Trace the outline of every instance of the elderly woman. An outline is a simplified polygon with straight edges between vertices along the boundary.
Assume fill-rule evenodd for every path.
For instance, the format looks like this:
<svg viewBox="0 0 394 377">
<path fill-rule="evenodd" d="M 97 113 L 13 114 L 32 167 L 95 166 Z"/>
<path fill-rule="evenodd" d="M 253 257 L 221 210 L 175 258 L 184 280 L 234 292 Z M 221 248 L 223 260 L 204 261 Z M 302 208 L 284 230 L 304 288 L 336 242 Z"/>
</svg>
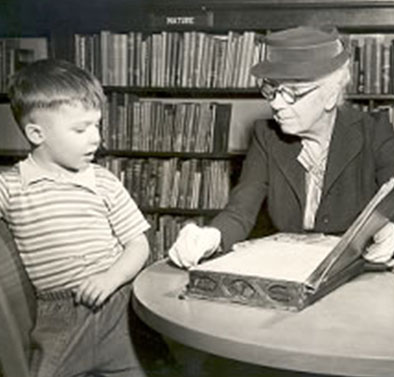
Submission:
<svg viewBox="0 0 394 377">
<path fill-rule="evenodd" d="M 368 114 L 342 105 L 345 89 L 350 80 L 348 52 L 335 29 L 323 30 L 307 27 L 300 27 L 270 34 L 266 39 L 266 59 L 252 68 L 251 73 L 259 80 L 261 93 L 273 110 L 273 122 L 256 121 L 251 142 L 238 185 L 233 189 L 228 203 L 224 210 L 216 216 L 208 227 L 199 227 L 194 224 L 187 224 L 181 231 L 170 251 L 171 260 L 179 266 L 187 268 L 197 263 L 201 258 L 221 249 L 227 252 L 235 242 L 246 239 L 254 225 L 262 203 L 266 200 L 271 220 L 278 231 L 295 232 L 318 232 L 330 234 L 344 233 L 360 212 L 384 182 L 394 175 L 394 132 L 392 126 L 383 114 Z"/>
</svg>

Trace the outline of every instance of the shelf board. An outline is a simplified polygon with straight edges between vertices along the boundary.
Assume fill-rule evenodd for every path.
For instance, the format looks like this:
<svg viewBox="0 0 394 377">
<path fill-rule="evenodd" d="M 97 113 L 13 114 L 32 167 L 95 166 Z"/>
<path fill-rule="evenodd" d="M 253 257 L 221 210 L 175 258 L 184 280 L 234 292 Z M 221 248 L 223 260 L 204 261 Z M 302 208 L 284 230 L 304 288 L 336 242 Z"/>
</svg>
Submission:
<svg viewBox="0 0 394 377">
<path fill-rule="evenodd" d="M 0 158 L 3 157 L 13 157 L 20 158 L 25 157 L 28 155 L 29 151 L 27 150 L 22 150 L 4 149 L 0 149 Z"/>
<path fill-rule="evenodd" d="M 142 97 L 165 98 L 207 98 L 207 99 L 211 98 L 246 99 L 262 98 L 259 90 L 254 88 L 250 89 L 218 88 L 143 88 L 111 86 L 106 86 L 105 91 L 107 94 L 112 92 L 136 94 L 136 99 Z M 394 94 L 375 94 L 353 93 L 346 94 L 346 99 L 350 100 L 363 101 L 373 100 L 380 101 L 394 101 Z M 10 103 L 6 93 L 0 93 L 0 103 Z"/>
<path fill-rule="evenodd" d="M 138 87 L 116 86 L 107 86 L 103 88 L 107 94 L 112 92 L 136 94 L 136 98 L 141 97 L 175 98 L 237 98 L 235 99 L 244 98 L 261 98 L 261 94 L 257 88 L 249 88 L 245 89 L 237 88 L 164 88 L 150 87 L 144 88 Z"/>
<path fill-rule="evenodd" d="M 0 103 L 8 103 L 9 101 L 8 97 L 6 93 L 0 93 Z"/>
<path fill-rule="evenodd" d="M 227 98 L 231 99 L 254 98 L 262 98 L 258 88 L 239 89 L 241 88 L 151 88 L 130 87 L 108 86 L 104 88 L 107 94 L 113 92 L 135 94 L 136 99 L 140 97 L 169 98 Z M 394 94 L 369 94 L 347 93 L 346 98 L 350 100 L 377 100 L 379 101 L 394 100 Z"/>
<path fill-rule="evenodd" d="M 365 101 L 369 101 L 373 100 L 378 101 L 394 101 L 394 94 L 356 94 L 350 93 L 346 95 L 346 99 L 350 100 Z"/>
<path fill-rule="evenodd" d="M 242 7 L 258 7 L 272 9 L 273 7 L 284 8 L 302 8 L 306 9 L 319 7 L 320 8 L 335 8 L 370 7 L 393 7 L 393 2 L 389 0 L 310 0 L 243 0 L 242 2 Z M 206 1 L 199 0 L 192 2 L 194 7 L 225 8 L 230 6 L 241 7 L 241 2 L 238 0 L 229 0 L 225 1 L 219 0 L 212 0 Z M 165 7 L 170 8 L 176 8 L 181 9 L 185 8 L 185 0 L 171 0 L 164 3 L 161 1 L 154 0 L 150 2 L 150 9 L 155 10 L 160 9 Z"/>
<path fill-rule="evenodd" d="M 148 214 L 170 215 L 189 216 L 214 216 L 219 213 L 222 209 L 191 209 L 175 208 L 143 207 L 139 207 L 143 213 Z"/>
<path fill-rule="evenodd" d="M 144 151 L 117 150 L 106 150 L 105 152 L 101 152 L 98 157 L 112 156 L 119 157 L 151 158 L 178 158 L 187 159 L 191 158 L 196 159 L 231 159 L 244 156 L 247 152 L 232 152 L 216 153 L 184 152 L 166 152 Z"/>
</svg>

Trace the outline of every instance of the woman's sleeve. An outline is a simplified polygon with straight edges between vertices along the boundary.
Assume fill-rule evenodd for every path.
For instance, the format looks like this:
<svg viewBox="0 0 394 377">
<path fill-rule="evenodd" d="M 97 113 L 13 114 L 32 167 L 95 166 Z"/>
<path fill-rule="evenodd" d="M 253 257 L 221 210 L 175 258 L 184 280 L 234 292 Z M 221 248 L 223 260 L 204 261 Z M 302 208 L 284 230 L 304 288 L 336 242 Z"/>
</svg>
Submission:
<svg viewBox="0 0 394 377">
<path fill-rule="evenodd" d="M 373 146 L 375 155 L 376 171 L 376 177 L 378 185 L 381 185 L 389 179 L 394 176 L 394 129 L 388 118 L 387 113 L 383 112 L 379 112 L 373 115 L 374 120 L 373 129 Z"/>
<path fill-rule="evenodd" d="M 253 227 L 262 204 L 267 195 L 268 185 L 268 168 L 266 123 L 263 121 L 257 121 L 253 129 L 250 147 L 244 162 L 238 184 L 234 188 L 230 194 L 229 201 L 225 208 L 213 219 L 210 225 L 220 229 L 222 236 L 222 246 L 224 250 L 229 250 L 234 243 L 246 239 Z"/>
</svg>

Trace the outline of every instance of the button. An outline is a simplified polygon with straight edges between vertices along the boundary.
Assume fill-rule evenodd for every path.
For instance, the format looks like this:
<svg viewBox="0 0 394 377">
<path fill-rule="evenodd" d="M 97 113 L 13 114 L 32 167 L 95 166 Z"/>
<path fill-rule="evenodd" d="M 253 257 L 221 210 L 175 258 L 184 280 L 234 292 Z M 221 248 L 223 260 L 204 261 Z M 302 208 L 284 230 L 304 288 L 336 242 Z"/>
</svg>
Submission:
<svg viewBox="0 0 394 377">
<path fill-rule="evenodd" d="M 324 217 L 323 215 L 323 222 L 324 224 L 328 224 L 329 222 L 329 218 L 326 214 Z"/>
</svg>

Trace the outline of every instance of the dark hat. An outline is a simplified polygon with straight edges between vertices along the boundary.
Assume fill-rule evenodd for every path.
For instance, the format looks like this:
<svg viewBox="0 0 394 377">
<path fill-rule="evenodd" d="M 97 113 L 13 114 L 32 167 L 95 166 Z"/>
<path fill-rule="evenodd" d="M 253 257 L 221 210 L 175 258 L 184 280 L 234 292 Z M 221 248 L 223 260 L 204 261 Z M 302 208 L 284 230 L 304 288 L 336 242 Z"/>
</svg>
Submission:
<svg viewBox="0 0 394 377">
<path fill-rule="evenodd" d="M 258 78 L 312 80 L 326 75 L 333 72 L 344 64 L 349 57 L 349 54 L 346 47 L 340 38 L 336 29 L 332 28 L 324 30 L 306 26 L 302 26 L 270 34 L 265 38 L 266 48 L 266 53 L 265 60 L 257 64 L 251 68 L 251 74 Z"/>
</svg>

